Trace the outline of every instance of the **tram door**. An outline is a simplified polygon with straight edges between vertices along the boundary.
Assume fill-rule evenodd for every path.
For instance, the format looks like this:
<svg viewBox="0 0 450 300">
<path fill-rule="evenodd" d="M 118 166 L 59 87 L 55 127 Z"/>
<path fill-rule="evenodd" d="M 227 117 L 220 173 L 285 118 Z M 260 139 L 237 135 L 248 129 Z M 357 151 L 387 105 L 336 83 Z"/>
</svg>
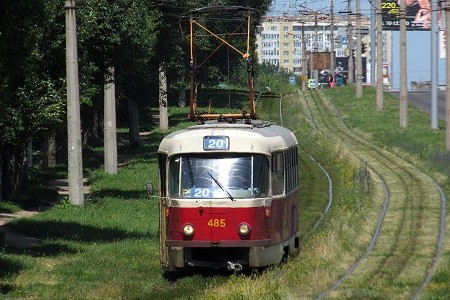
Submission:
<svg viewBox="0 0 450 300">
<path fill-rule="evenodd" d="M 167 235 L 167 219 L 165 215 L 168 203 L 167 196 L 167 181 L 166 177 L 167 173 L 167 155 L 163 154 L 159 154 L 158 160 L 159 164 L 160 179 L 159 192 L 160 190 L 159 217 L 159 224 L 160 246 L 160 258 L 161 264 L 169 267 L 170 268 L 169 264 L 168 246 L 166 245 Z"/>
</svg>

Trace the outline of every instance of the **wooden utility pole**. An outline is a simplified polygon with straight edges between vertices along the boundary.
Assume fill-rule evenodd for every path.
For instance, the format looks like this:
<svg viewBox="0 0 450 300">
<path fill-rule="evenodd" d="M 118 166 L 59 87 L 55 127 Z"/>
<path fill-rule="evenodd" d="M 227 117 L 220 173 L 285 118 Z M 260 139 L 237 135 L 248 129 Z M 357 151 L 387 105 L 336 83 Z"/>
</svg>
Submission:
<svg viewBox="0 0 450 300">
<path fill-rule="evenodd" d="M 382 54 L 383 49 L 382 28 L 382 9 L 381 11 L 382 0 L 377 0 L 376 9 L 376 58 L 376 72 L 377 76 L 376 85 L 376 107 L 377 111 L 382 111 L 384 102 L 383 95 L 383 52 Z"/>
<path fill-rule="evenodd" d="M 109 174 L 117 174 L 117 145 L 116 122 L 115 97 L 115 83 L 114 68 L 110 67 L 107 72 L 105 76 L 104 93 L 104 164 L 105 172 Z"/>
<path fill-rule="evenodd" d="M 450 76 L 447 74 L 450 74 L 450 40 L 448 37 L 446 40 L 446 75 L 447 73 L 446 80 L 446 93 L 445 91 L 446 98 L 445 111 L 446 131 L 446 149 L 450 152 L 450 87 Z M 445 30 L 447 33 L 450 32 L 450 0 L 446 0 L 445 5 Z"/>
<path fill-rule="evenodd" d="M 169 128 L 168 123 L 168 106 L 167 87 L 166 72 L 164 67 L 160 65 L 159 70 L 159 109 L 160 117 L 159 121 L 160 125 L 160 129 L 165 130 Z"/>
<path fill-rule="evenodd" d="M 73 204 L 80 205 L 84 204 L 83 176 L 82 159 L 81 125 L 80 114 L 79 91 L 78 66 L 77 46 L 76 17 L 75 11 L 76 7 L 74 0 L 70 1 L 65 1 L 66 18 L 66 62 L 67 84 L 67 116 L 68 138 L 68 172 L 69 194 L 69 201 Z"/>
<path fill-rule="evenodd" d="M 347 7 L 348 19 L 347 34 L 349 54 L 348 63 L 348 83 L 354 83 L 354 78 L 353 73 L 354 75 L 353 56 L 353 35 L 352 31 L 351 14 L 351 0 L 347 0 Z"/>
<path fill-rule="evenodd" d="M 408 104 L 407 81 L 407 47 L 406 24 L 406 0 L 401 0 L 400 5 L 400 126 L 405 129 L 408 125 Z"/>
<path fill-rule="evenodd" d="M 356 98 L 361 98 L 362 96 L 362 75 L 363 77 L 362 70 L 362 51 L 361 28 L 361 9 L 360 0 L 356 0 L 356 44 L 357 42 L 356 49 Z"/>
</svg>

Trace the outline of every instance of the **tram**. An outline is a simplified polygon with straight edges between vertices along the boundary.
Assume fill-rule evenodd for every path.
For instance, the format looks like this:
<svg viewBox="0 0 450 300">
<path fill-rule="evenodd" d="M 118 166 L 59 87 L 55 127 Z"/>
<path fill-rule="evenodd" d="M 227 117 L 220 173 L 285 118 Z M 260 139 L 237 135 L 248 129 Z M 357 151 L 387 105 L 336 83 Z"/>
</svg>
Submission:
<svg viewBox="0 0 450 300">
<path fill-rule="evenodd" d="M 298 166 L 297 139 L 288 129 L 263 121 L 254 121 L 250 124 L 211 122 L 172 133 L 162 140 L 158 152 L 160 174 L 160 240 L 161 264 L 166 270 L 171 271 L 189 266 L 198 267 L 226 267 L 231 270 L 240 270 L 244 267 L 263 267 L 278 263 L 289 255 L 297 252 L 299 248 L 298 216 L 299 212 Z"/>
<path fill-rule="evenodd" d="M 250 110 L 239 114 L 201 114 L 197 112 L 195 75 L 191 76 L 190 118 L 197 124 L 168 135 L 161 141 L 158 151 L 159 175 L 159 227 L 161 264 L 164 270 L 170 272 L 192 267 L 223 268 L 238 272 L 245 268 L 258 268 L 280 263 L 290 255 L 299 252 L 299 230 L 298 226 L 299 210 L 298 144 L 294 134 L 287 129 L 271 122 L 258 119 L 255 110 L 256 104 L 253 94 L 253 76 L 251 68 L 248 68 L 248 75 Z M 226 10 L 251 12 L 251 8 L 227 7 Z M 195 66 L 195 59 L 191 55 L 191 65 Z M 241 56 L 248 61 L 249 56 L 245 53 Z M 191 13 L 190 17 L 191 27 L 194 23 Z M 196 9 L 195 13 L 204 11 Z M 207 7 L 208 12 L 213 8 Z"/>
</svg>

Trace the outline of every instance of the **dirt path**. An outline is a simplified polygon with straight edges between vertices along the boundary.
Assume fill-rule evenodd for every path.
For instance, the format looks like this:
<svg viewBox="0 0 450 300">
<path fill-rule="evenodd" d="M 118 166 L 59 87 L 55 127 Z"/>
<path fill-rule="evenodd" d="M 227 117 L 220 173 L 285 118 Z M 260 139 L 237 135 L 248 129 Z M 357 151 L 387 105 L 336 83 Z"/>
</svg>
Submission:
<svg viewBox="0 0 450 300">
<path fill-rule="evenodd" d="M 30 247 L 38 244 L 39 240 L 34 238 L 32 238 L 16 233 L 12 231 L 5 225 L 9 222 L 16 219 L 20 218 L 24 218 L 33 216 L 40 212 L 32 210 L 23 210 L 15 213 L 0 213 L 0 234 L 3 234 L 5 238 L 5 244 L 6 248 L 11 249 L 21 249 Z"/>
<path fill-rule="evenodd" d="M 41 209 L 23 210 L 13 213 L 0 213 L 0 237 L 4 234 L 6 248 L 12 250 L 18 250 L 28 248 L 37 245 L 40 241 L 39 239 L 28 237 L 24 235 L 13 232 L 12 230 L 8 228 L 7 223 L 16 219 L 21 218 L 25 218 L 34 216 L 44 210 Z M 50 181 L 50 184 L 56 187 L 60 199 L 68 196 L 68 191 L 69 187 L 67 179 L 59 179 Z M 90 190 L 87 184 L 87 179 L 83 179 L 84 187 L 84 191 L 85 195 L 89 194 Z"/>
</svg>

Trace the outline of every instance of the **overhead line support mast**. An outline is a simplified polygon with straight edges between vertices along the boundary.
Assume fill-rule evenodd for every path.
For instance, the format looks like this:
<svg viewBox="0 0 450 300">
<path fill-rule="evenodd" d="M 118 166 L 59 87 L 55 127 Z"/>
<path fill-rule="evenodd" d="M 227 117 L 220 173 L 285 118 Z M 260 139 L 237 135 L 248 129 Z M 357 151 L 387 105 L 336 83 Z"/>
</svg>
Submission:
<svg viewBox="0 0 450 300">
<path fill-rule="evenodd" d="M 251 31 L 252 14 L 259 13 L 256 9 L 238 6 L 209 6 L 190 11 L 183 15 L 189 15 L 190 31 L 190 112 L 189 116 L 192 121 L 202 121 L 210 119 L 226 118 L 243 119 L 256 119 L 256 105 L 254 95 L 254 81 L 253 62 L 250 55 Z M 198 67 L 195 54 L 195 39 L 194 26 L 198 27 L 213 37 L 221 43 L 215 51 L 219 48 L 224 45 L 238 53 L 242 58 L 246 60 L 248 83 L 249 113 L 244 111 L 241 114 L 200 114 L 197 110 L 197 100 L 198 84 L 197 79 Z M 246 48 L 245 53 L 234 46 L 226 39 L 215 33 L 206 26 L 194 19 L 194 15 L 199 15 L 205 13 L 245 13 L 247 22 L 246 39 Z M 227 36 L 230 37 L 237 34 L 235 31 Z"/>
</svg>

